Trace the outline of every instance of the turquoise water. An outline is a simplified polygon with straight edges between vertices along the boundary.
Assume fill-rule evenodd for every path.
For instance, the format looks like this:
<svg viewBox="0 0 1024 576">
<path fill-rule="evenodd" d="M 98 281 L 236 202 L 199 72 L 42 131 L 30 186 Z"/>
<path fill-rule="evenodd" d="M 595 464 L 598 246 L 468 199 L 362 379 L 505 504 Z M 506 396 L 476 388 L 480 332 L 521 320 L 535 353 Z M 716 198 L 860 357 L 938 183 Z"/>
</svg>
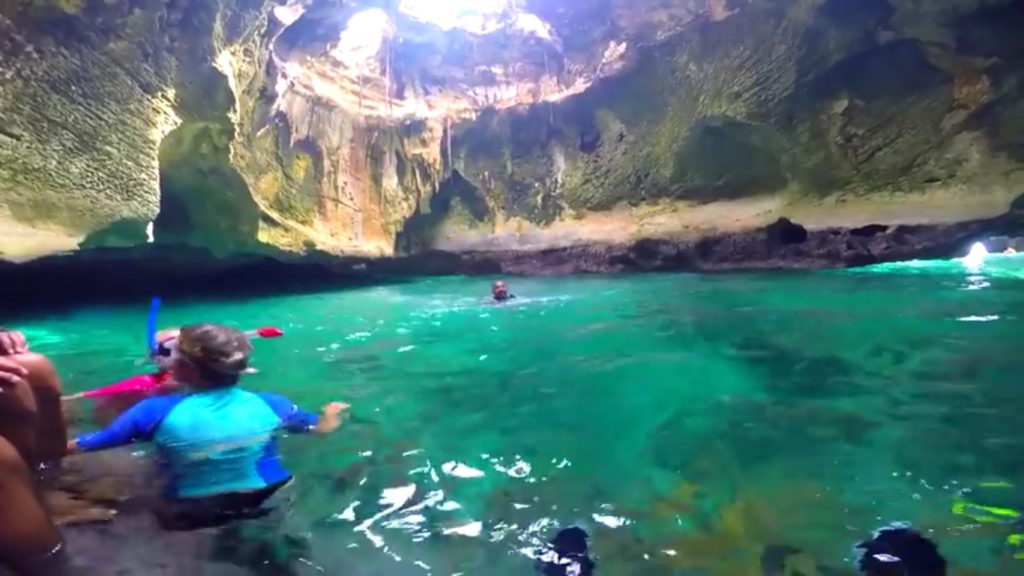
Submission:
<svg viewBox="0 0 1024 576">
<path fill-rule="evenodd" d="M 1024 434 L 1024 368 L 1024 258 L 994 258 L 972 271 L 958 262 L 920 262 L 841 272 L 516 279 L 509 283 L 521 300 L 503 307 L 484 305 L 489 279 L 442 278 L 354 291 L 229 302 L 167 302 L 163 310 L 163 325 L 212 320 L 245 327 L 279 325 L 287 336 L 258 343 L 248 388 L 283 392 L 311 409 L 336 398 L 353 404 L 353 419 L 330 438 L 292 437 L 283 442 L 284 458 L 299 478 L 289 528 L 311 536 L 309 563 L 329 574 L 528 574 L 531 554 L 561 526 L 581 524 L 590 534 L 600 574 L 758 574 L 765 545 L 789 545 L 807 551 L 807 562 L 849 571 L 853 545 L 890 521 L 909 521 L 935 538 L 954 565 L 986 574 L 1024 573 L 1005 541 L 1014 528 L 954 515 L 950 507 L 959 494 L 984 504 L 1023 508 Z M 147 303 L 135 307 L 87 309 L 22 324 L 36 350 L 52 355 L 70 391 L 86 389 L 136 372 Z M 1007 481 L 1009 487 L 982 487 L 992 481 Z"/>
</svg>

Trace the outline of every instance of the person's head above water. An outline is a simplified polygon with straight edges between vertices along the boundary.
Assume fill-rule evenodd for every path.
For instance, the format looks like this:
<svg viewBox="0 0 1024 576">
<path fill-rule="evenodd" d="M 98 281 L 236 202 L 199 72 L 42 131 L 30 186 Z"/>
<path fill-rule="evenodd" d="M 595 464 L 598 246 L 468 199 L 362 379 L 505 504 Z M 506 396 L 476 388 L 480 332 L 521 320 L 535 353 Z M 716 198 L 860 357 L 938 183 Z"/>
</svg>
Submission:
<svg viewBox="0 0 1024 576">
<path fill-rule="evenodd" d="M 508 299 L 510 296 L 506 283 L 503 281 L 499 280 L 492 283 L 492 295 L 493 299 L 499 301 Z"/>
<path fill-rule="evenodd" d="M 183 327 L 174 342 L 171 368 L 175 380 L 196 390 L 206 390 L 234 386 L 248 367 L 248 362 L 252 349 L 252 345 L 247 335 L 240 330 L 216 324 L 198 324 Z"/>
</svg>

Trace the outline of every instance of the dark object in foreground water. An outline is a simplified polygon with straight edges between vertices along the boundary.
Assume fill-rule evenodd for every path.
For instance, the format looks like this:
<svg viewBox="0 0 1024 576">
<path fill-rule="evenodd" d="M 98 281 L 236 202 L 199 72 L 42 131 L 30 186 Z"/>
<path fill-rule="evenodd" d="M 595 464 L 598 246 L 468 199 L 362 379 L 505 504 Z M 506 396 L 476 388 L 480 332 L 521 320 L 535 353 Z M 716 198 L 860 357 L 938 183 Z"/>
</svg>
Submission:
<svg viewBox="0 0 1024 576">
<path fill-rule="evenodd" d="M 872 540 L 860 543 L 857 548 L 864 551 L 858 563 L 860 571 L 867 576 L 947 576 L 947 561 L 941 556 L 935 543 L 912 529 L 899 527 L 881 529 Z"/>
<path fill-rule="evenodd" d="M 583 529 L 576 527 L 571 527 L 559 531 L 550 543 L 550 546 L 546 553 L 542 555 L 537 564 L 537 572 L 544 576 L 588 576 L 593 575 L 596 565 L 588 556 L 587 534 Z"/>
</svg>

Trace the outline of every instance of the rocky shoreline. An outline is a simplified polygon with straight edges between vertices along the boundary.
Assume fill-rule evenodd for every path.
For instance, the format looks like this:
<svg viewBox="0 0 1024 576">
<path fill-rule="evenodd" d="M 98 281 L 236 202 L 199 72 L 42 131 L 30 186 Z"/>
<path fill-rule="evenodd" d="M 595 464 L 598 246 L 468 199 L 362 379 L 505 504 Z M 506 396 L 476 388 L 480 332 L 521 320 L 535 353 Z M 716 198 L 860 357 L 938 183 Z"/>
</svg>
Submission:
<svg viewBox="0 0 1024 576">
<path fill-rule="evenodd" d="M 1000 249 L 1024 234 L 1024 211 L 1019 200 L 1011 210 L 1000 217 L 952 224 L 883 226 L 810 229 L 784 218 L 765 227 L 749 231 L 677 240 L 643 240 L 627 245 L 603 244 L 581 245 L 532 251 L 508 250 L 457 253 L 432 251 L 391 258 L 339 257 L 320 253 L 301 257 L 282 255 L 238 255 L 219 259 L 203 249 L 158 246 L 118 249 L 92 249 L 20 263 L 0 262 L 0 310 L 29 313 L 35 310 L 88 303 L 129 301 L 150 296 L 231 297 L 263 293 L 310 292 L 404 281 L 421 275 L 555 275 L 685 271 L 706 272 L 811 269 L 861 266 L 884 262 L 926 258 L 947 258 L 965 254 L 972 242 L 985 241 Z"/>
</svg>

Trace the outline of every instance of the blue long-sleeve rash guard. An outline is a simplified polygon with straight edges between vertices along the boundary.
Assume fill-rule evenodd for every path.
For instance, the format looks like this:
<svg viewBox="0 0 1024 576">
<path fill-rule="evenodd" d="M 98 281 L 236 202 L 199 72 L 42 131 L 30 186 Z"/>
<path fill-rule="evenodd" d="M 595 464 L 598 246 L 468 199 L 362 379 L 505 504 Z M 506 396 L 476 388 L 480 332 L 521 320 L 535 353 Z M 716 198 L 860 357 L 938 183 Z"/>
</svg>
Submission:
<svg viewBox="0 0 1024 576">
<path fill-rule="evenodd" d="M 255 491 L 286 480 L 291 474 L 280 465 L 273 434 L 278 428 L 300 433 L 314 430 L 318 416 L 303 410 L 280 394 L 254 393 L 233 387 L 191 394 L 162 396 L 144 400 L 124 413 L 105 429 L 76 437 L 79 451 L 87 452 L 122 446 L 138 441 L 151 441 L 155 443 L 167 476 L 166 496 L 173 498 L 196 498 L 231 492 Z"/>
</svg>

